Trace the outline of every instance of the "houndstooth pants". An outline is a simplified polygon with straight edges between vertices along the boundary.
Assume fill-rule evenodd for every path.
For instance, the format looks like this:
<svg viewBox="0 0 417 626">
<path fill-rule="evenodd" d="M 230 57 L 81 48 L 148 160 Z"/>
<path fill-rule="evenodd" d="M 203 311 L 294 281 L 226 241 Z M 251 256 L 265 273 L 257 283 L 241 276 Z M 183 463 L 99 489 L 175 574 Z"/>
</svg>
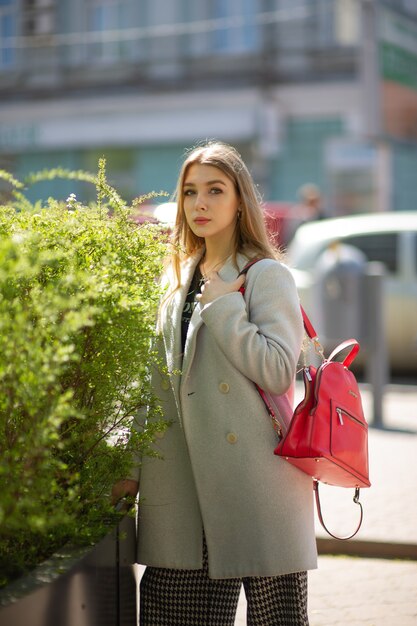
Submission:
<svg viewBox="0 0 417 626">
<path fill-rule="evenodd" d="M 307 572 L 300 572 L 274 577 L 251 577 L 240 579 L 210 579 L 208 575 L 208 561 L 207 548 L 204 541 L 203 550 L 203 570 L 187 570 L 147 567 L 143 575 L 140 586 L 140 626 L 234 626 L 237 607 L 242 583 L 243 583 L 247 602 L 247 626 L 308 626 L 307 603 Z"/>
</svg>

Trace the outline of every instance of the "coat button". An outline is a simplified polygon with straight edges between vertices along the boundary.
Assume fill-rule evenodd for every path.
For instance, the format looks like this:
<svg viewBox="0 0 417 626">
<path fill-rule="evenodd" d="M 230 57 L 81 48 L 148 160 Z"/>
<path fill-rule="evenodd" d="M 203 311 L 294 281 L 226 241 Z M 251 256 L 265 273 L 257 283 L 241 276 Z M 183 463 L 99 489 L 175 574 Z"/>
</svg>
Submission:
<svg viewBox="0 0 417 626">
<path fill-rule="evenodd" d="M 170 383 L 168 379 L 163 379 L 161 383 L 161 388 L 166 391 L 169 390 L 170 386 Z"/>
<path fill-rule="evenodd" d="M 225 394 L 228 393 L 230 388 L 228 383 L 224 382 L 223 382 L 219 384 L 219 388 L 220 392 Z"/>
<path fill-rule="evenodd" d="M 234 444 L 236 443 L 238 439 L 238 435 L 235 433 L 231 432 L 227 434 L 226 439 L 230 444 Z"/>
</svg>

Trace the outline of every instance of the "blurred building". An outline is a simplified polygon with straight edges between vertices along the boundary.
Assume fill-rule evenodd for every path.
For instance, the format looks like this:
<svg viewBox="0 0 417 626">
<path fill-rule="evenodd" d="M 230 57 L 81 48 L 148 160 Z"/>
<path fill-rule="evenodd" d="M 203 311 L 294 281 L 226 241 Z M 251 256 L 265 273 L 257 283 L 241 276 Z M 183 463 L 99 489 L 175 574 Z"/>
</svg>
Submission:
<svg viewBox="0 0 417 626">
<path fill-rule="evenodd" d="M 173 0 L 0 0 L 0 166 L 20 175 L 54 166 L 96 170 L 98 157 L 105 154 L 111 179 L 128 198 L 160 188 L 172 192 L 185 148 L 209 137 L 233 142 L 247 160 L 267 200 L 293 203 L 300 186 L 309 181 L 322 189 L 328 214 L 383 210 L 417 209 L 417 3 L 410 0 Z M 38 184 L 34 196 L 88 194 L 82 183 L 55 181 Z"/>
</svg>

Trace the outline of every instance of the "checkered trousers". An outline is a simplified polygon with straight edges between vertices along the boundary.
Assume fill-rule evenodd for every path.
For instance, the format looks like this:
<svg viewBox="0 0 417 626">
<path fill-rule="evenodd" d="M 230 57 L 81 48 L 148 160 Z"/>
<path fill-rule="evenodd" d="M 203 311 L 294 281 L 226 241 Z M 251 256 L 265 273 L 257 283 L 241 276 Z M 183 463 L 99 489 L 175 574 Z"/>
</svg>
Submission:
<svg viewBox="0 0 417 626">
<path fill-rule="evenodd" d="M 140 586 L 140 626 L 234 626 L 237 607 L 242 583 L 244 587 L 247 600 L 247 626 L 308 626 L 307 603 L 307 572 L 301 572 L 275 577 L 252 577 L 240 579 L 210 579 L 208 575 L 208 563 L 207 548 L 204 541 L 203 554 L 203 570 L 181 570 L 162 568 L 147 567 L 143 575 Z"/>
</svg>

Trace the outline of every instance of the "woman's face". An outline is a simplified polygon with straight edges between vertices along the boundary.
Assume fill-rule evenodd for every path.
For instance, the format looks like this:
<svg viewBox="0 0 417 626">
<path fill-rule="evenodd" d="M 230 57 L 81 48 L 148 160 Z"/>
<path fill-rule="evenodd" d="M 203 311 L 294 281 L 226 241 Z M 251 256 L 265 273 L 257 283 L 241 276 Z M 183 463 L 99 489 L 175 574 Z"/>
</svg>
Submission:
<svg viewBox="0 0 417 626">
<path fill-rule="evenodd" d="M 230 178 L 219 169 L 213 166 L 195 163 L 189 167 L 184 179 L 183 194 L 183 203 L 186 220 L 193 233 L 199 237 L 217 239 L 228 241 L 233 240 L 239 204 L 239 198 L 234 184 Z"/>
</svg>

